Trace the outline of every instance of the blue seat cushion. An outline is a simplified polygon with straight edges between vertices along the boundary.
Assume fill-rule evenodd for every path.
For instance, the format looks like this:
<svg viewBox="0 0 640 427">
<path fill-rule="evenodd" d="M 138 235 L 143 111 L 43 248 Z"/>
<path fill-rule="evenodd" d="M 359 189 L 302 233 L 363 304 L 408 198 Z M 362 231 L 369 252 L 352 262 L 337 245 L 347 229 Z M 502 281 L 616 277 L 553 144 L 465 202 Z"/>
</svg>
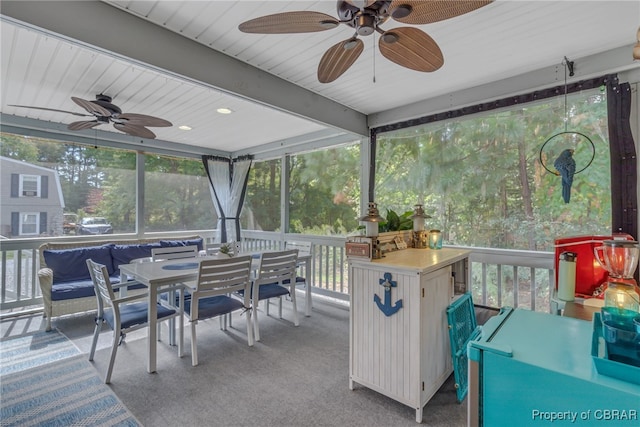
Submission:
<svg viewBox="0 0 640 427">
<path fill-rule="evenodd" d="M 58 250 L 44 250 L 43 254 L 47 267 L 53 270 L 53 282 L 72 282 L 77 281 L 90 280 L 90 276 L 86 262 L 87 259 L 91 259 L 95 262 L 105 265 L 110 276 L 115 272 L 113 265 L 111 254 L 111 243 L 107 245 Z"/>
<path fill-rule="evenodd" d="M 135 303 L 124 304 L 120 306 L 120 312 L 121 328 L 126 329 L 130 327 L 147 323 L 148 319 L 148 306 L 146 302 L 137 302 Z M 176 311 L 158 304 L 157 307 L 157 318 L 160 319 L 174 314 Z M 105 321 L 114 329 L 114 316 L 113 309 L 105 310 L 104 317 Z"/>
<path fill-rule="evenodd" d="M 288 288 L 277 283 L 273 283 L 271 284 L 264 284 L 259 287 L 259 300 L 268 299 L 290 294 Z M 244 291 L 240 290 L 237 294 L 244 295 Z"/>
<path fill-rule="evenodd" d="M 202 319 L 214 317 L 232 312 L 244 308 L 243 302 L 235 298 L 224 295 L 217 296 L 200 299 L 198 301 L 198 319 Z M 186 313 L 190 313 L 191 309 L 192 300 L 185 300 L 185 306 L 184 310 Z"/>
<path fill-rule="evenodd" d="M 79 280 L 75 281 L 53 283 L 51 292 L 52 300 L 56 301 L 95 296 L 94 285 L 91 280 Z M 110 277 L 110 282 L 115 285 L 120 283 L 120 275 L 115 275 Z M 134 285 L 128 286 L 127 289 L 140 289 L 145 288 L 145 284 L 137 283 Z"/>
</svg>

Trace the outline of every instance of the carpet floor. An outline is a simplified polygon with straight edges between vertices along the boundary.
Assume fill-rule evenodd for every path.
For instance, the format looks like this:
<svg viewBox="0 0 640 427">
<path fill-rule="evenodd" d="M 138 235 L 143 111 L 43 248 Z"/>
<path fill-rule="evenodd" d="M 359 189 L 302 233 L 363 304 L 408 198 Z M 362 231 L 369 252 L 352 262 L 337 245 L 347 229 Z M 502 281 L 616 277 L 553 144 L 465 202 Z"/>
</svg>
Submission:
<svg viewBox="0 0 640 427">
<path fill-rule="evenodd" d="M 143 426 L 181 426 L 185 425 L 286 427 L 291 426 L 415 426 L 415 410 L 363 386 L 349 390 L 349 308 L 315 298 L 311 317 L 300 316 L 300 327 L 294 327 L 290 321 L 291 314 L 286 303 L 282 319 L 266 315 L 261 311 L 260 322 L 261 341 L 251 348 L 246 344 L 245 319 L 238 314 L 233 316 L 233 327 L 225 331 L 220 330 L 218 319 L 199 322 L 198 329 L 199 366 L 191 367 L 189 326 L 185 327 L 185 357 L 177 358 L 177 349 L 166 344 L 167 328 L 162 331 L 164 341 L 158 343 L 157 374 L 146 373 L 146 329 L 131 333 L 118 350 L 110 388 Z M 422 425 L 444 427 L 466 426 L 466 401 L 458 403 L 452 374 L 425 407 Z M 55 325 L 70 338 L 86 357 L 89 350 L 93 328 L 92 316 L 66 316 L 56 320 Z M 92 367 L 102 378 L 108 362 L 111 331 L 104 327 Z"/>
</svg>

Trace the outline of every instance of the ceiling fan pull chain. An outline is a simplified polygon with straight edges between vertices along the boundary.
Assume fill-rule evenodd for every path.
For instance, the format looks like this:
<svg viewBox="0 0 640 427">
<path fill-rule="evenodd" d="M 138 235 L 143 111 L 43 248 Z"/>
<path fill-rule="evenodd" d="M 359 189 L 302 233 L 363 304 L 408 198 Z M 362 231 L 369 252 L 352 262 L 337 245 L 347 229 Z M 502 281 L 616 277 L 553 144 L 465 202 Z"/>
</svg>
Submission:
<svg viewBox="0 0 640 427">
<path fill-rule="evenodd" d="M 376 81 L 375 66 L 376 65 L 375 60 L 376 55 L 375 48 L 375 43 L 376 42 L 372 43 L 373 62 L 373 82 L 375 85 Z"/>
</svg>

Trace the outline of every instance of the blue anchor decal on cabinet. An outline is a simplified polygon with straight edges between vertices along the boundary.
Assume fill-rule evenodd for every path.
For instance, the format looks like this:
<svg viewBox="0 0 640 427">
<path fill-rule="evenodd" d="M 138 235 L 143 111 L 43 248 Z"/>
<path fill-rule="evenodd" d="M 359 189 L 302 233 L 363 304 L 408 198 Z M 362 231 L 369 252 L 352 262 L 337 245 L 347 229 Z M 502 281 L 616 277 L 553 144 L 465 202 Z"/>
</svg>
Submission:
<svg viewBox="0 0 640 427">
<path fill-rule="evenodd" d="M 388 317 L 396 313 L 402 306 L 402 299 L 398 300 L 393 306 L 391 303 L 391 288 L 396 287 L 398 282 L 391 280 L 392 276 L 390 272 L 384 272 L 383 279 L 379 279 L 379 284 L 385 288 L 384 303 L 381 302 L 381 298 L 376 294 L 374 294 L 374 300 L 380 310 Z"/>
</svg>

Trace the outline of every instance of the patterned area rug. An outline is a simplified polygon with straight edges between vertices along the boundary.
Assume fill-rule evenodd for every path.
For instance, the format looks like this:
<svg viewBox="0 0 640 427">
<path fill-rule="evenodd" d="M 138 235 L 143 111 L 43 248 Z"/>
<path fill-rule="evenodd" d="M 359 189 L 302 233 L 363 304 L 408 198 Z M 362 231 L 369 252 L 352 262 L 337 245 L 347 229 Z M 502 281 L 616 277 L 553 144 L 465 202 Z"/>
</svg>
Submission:
<svg viewBox="0 0 640 427">
<path fill-rule="evenodd" d="M 0 341 L 0 425 L 8 426 L 142 426 L 117 397 L 108 386 L 103 383 L 97 372 L 84 355 L 63 335 L 56 331 L 40 332 Z"/>
<path fill-rule="evenodd" d="M 71 357 L 81 353 L 79 349 L 68 339 L 62 334 L 57 331 L 45 332 L 40 331 L 0 340 L 0 375 L 5 375 L 21 371 Z"/>
</svg>

